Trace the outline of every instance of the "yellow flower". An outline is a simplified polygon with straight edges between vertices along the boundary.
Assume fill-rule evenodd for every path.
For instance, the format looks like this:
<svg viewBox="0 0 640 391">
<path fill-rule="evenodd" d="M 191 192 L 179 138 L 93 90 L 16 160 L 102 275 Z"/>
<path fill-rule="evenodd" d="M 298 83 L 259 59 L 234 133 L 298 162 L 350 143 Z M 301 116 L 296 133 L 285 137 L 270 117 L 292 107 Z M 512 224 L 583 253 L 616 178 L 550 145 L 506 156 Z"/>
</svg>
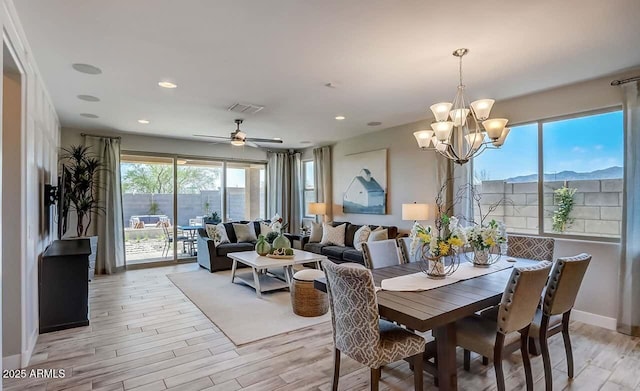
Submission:
<svg viewBox="0 0 640 391">
<path fill-rule="evenodd" d="M 461 247 L 463 244 L 462 240 L 460 238 L 456 237 L 452 237 L 448 240 L 448 244 L 454 247 Z"/>
<path fill-rule="evenodd" d="M 425 243 L 429 243 L 431 240 L 431 236 L 426 233 L 419 233 L 418 236 L 418 238 L 422 240 Z"/>
<path fill-rule="evenodd" d="M 445 242 L 441 242 L 438 244 L 439 250 L 439 254 L 442 256 L 448 255 L 449 249 L 450 251 L 450 245 Z"/>
<path fill-rule="evenodd" d="M 488 246 L 494 246 L 495 244 L 494 238 L 490 237 L 485 240 L 485 241 Z"/>
</svg>

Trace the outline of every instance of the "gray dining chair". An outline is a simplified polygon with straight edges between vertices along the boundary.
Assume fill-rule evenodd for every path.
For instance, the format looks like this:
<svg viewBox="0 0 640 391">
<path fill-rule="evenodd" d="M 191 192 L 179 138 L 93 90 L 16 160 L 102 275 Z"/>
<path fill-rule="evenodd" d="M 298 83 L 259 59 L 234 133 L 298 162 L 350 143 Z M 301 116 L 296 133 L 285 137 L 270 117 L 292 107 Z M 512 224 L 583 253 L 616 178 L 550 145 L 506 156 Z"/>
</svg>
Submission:
<svg viewBox="0 0 640 391">
<path fill-rule="evenodd" d="M 332 390 L 337 391 L 338 387 L 340 367 L 340 358 L 342 353 L 370 368 L 371 390 L 377 391 L 381 374 L 381 366 L 410 357 L 413 366 L 415 390 L 421 391 L 423 387 L 423 353 L 425 349 L 425 341 L 422 337 L 392 323 L 380 319 L 378 313 L 378 304 L 371 272 L 366 269 L 347 267 L 325 260 L 322 264 L 326 277 L 334 345 L 334 366 Z"/>
<path fill-rule="evenodd" d="M 457 344 L 464 349 L 464 370 L 470 370 L 470 350 L 478 353 L 485 357 L 493 357 L 497 386 L 498 391 L 505 391 L 505 382 L 502 361 L 506 355 L 520 348 L 522 355 L 526 381 L 527 391 L 533 390 L 533 382 L 528 347 L 528 337 L 531 323 L 533 319 L 552 264 L 545 260 L 536 265 L 528 267 L 514 267 L 499 307 L 497 319 L 491 319 L 478 315 L 474 315 L 456 322 L 456 330 Z"/>
<path fill-rule="evenodd" d="M 411 253 L 411 247 L 412 239 L 408 237 L 402 237 L 397 239 L 398 244 L 404 263 L 410 263 L 419 261 L 419 256 L 415 252 Z"/>
<path fill-rule="evenodd" d="M 393 239 L 379 241 L 367 242 L 362 243 L 363 254 L 365 265 L 369 269 L 374 269 L 396 265 L 404 263 L 404 261 L 399 250 L 397 241 Z"/>
<path fill-rule="evenodd" d="M 507 255 L 511 257 L 529 259 L 543 261 L 553 261 L 554 257 L 554 247 L 555 241 L 553 238 L 516 235 L 512 235 L 508 235 L 507 250 Z"/>
</svg>

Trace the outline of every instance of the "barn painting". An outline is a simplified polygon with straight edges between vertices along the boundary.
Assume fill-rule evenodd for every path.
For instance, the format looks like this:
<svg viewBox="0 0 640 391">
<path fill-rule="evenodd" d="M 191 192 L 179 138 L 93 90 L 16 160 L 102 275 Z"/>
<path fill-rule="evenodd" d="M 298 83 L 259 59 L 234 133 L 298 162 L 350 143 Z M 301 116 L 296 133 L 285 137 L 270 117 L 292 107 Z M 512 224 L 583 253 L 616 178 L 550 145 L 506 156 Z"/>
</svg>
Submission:
<svg viewBox="0 0 640 391">
<path fill-rule="evenodd" d="M 344 158 L 347 160 L 345 166 L 352 170 L 350 174 L 351 180 L 343 194 L 343 213 L 366 214 L 386 214 L 387 149 L 348 155 Z"/>
</svg>

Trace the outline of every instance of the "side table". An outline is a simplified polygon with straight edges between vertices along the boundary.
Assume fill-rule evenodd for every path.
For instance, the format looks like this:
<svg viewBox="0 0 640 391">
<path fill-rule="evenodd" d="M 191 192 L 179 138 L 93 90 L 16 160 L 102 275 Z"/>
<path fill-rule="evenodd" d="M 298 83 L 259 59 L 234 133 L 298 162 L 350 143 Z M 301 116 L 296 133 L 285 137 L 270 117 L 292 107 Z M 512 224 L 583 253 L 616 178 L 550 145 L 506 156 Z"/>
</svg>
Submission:
<svg viewBox="0 0 640 391">
<path fill-rule="evenodd" d="M 293 248 L 298 248 L 302 250 L 303 250 L 305 245 L 308 241 L 310 236 L 308 235 L 310 234 L 299 234 L 287 233 L 283 233 L 283 234 L 286 238 L 290 240 L 291 243 Z M 300 242 L 299 247 L 295 247 L 295 242 Z"/>
</svg>

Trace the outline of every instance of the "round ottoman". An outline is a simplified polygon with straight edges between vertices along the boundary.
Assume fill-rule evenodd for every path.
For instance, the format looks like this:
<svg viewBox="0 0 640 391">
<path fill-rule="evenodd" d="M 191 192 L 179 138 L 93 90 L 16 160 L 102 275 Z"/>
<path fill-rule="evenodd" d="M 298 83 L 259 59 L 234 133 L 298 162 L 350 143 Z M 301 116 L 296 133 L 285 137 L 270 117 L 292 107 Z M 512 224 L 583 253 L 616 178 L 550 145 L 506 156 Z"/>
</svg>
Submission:
<svg viewBox="0 0 640 391">
<path fill-rule="evenodd" d="M 326 293 L 314 288 L 314 279 L 324 277 L 324 272 L 317 269 L 304 269 L 297 272 L 293 275 L 293 280 L 291 292 L 293 312 L 299 316 L 308 317 L 315 317 L 323 315 L 328 312 L 328 297 Z"/>
</svg>

